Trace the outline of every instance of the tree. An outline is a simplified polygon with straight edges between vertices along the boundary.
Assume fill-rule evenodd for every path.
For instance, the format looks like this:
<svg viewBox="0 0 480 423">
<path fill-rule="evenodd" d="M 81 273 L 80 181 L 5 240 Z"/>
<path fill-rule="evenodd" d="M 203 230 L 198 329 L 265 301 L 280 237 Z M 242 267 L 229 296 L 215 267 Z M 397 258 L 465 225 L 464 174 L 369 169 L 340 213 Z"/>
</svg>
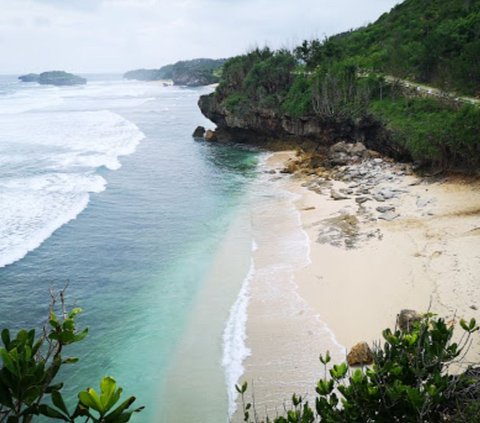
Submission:
<svg viewBox="0 0 480 423">
<path fill-rule="evenodd" d="M 421 321 L 414 323 L 412 329 L 403 331 L 386 329 L 383 333 L 384 345 L 375 349 L 373 366 L 366 368 L 350 369 L 346 363 L 335 365 L 327 371 L 330 360 L 329 353 L 319 358 L 325 369 L 325 377 L 319 381 L 316 387 L 317 396 L 313 407 L 301 397 L 293 394 L 290 410 L 286 410 L 286 415 L 271 420 L 267 417 L 266 422 L 283 423 L 363 423 L 367 422 L 384 423 L 421 423 L 447 421 L 452 422 L 471 421 L 467 419 L 479 415 L 480 381 L 480 372 L 470 369 L 459 375 L 449 373 L 449 368 L 469 347 L 472 334 L 480 329 L 473 318 L 469 323 L 463 320 L 459 323 L 465 332 L 459 343 L 453 340 L 453 327 L 440 318 L 436 318 L 431 314 L 427 314 Z M 245 401 L 247 383 L 236 387 L 242 398 L 244 422 L 252 422 L 251 416 L 255 407 Z M 471 410 L 471 414 L 462 420 L 458 416 L 466 410 Z M 259 423 L 257 413 L 253 412 L 253 422 Z"/>
<path fill-rule="evenodd" d="M 101 380 L 99 393 L 90 388 L 80 392 L 74 410 L 70 411 L 61 393 L 63 385 L 54 379 L 63 365 L 77 363 L 77 358 L 64 356 L 65 347 L 81 341 L 88 335 L 88 329 L 77 330 L 75 318 L 82 311 L 79 307 L 67 312 L 64 297 L 64 289 L 57 295 L 53 295 L 49 312 L 48 324 L 38 336 L 35 330 L 19 330 L 14 337 L 9 329 L 3 329 L 0 335 L 4 346 L 0 348 L 0 357 L 2 366 L 0 370 L 0 423 L 31 422 L 35 416 L 43 415 L 55 419 L 71 422 L 120 423 L 129 421 L 133 413 L 139 412 L 144 408 L 129 409 L 135 400 L 133 396 L 118 404 L 122 391 L 113 378 L 107 376 Z"/>
</svg>

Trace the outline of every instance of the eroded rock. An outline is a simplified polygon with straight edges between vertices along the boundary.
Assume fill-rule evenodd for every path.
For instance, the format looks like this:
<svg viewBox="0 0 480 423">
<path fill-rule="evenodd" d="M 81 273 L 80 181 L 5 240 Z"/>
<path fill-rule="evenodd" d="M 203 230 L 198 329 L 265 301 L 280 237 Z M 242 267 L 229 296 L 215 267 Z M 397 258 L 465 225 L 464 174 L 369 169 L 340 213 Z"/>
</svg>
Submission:
<svg viewBox="0 0 480 423">
<path fill-rule="evenodd" d="M 370 365 L 373 363 L 374 359 L 373 353 L 369 346 L 366 342 L 360 342 L 355 345 L 351 349 L 347 356 L 347 361 L 350 366 L 355 366 Z"/>
<path fill-rule="evenodd" d="M 215 141 L 217 140 L 217 136 L 216 132 L 209 129 L 205 132 L 204 139 L 207 141 Z"/>
<path fill-rule="evenodd" d="M 206 131 L 204 127 L 202 126 L 198 126 L 195 130 L 192 135 L 195 138 L 203 138 L 205 134 Z"/>
</svg>

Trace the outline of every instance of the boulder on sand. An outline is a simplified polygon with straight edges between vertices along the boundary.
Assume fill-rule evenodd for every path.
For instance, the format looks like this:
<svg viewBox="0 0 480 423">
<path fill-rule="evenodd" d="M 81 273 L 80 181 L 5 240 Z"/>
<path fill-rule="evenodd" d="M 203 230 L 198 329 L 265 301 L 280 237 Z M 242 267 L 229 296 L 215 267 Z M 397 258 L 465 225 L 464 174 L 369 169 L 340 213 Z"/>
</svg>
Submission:
<svg viewBox="0 0 480 423">
<path fill-rule="evenodd" d="M 373 353 L 370 348 L 366 342 L 360 342 L 353 346 L 350 352 L 348 353 L 347 358 L 348 365 L 351 366 L 372 365 L 374 358 Z"/>
</svg>

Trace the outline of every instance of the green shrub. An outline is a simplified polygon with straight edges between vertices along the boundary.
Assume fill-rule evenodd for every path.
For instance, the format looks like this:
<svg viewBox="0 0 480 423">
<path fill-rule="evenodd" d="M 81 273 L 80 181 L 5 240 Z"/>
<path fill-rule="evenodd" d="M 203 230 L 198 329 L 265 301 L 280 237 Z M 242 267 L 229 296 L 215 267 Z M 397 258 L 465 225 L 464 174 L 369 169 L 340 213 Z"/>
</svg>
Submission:
<svg viewBox="0 0 480 423">
<path fill-rule="evenodd" d="M 235 93 L 230 95 L 224 100 L 224 104 L 228 111 L 232 112 L 236 112 L 249 102 L 248 98 L 245 95 L 237 93 Z"/>
<path fill-rule="evenodd" d="M 443 319 L 428 314 L 419 322 L 415 323 L 409 332 L 383 330 L 384 346 L 374 349 L 374 362 L 371 367 L 352 369 L 345 363 L 334 365 L 329 370 L 330 377 L 322 379 L 317 383 L 315 405 L 311 405 L 301 397 L 293 395 L 290 409 L 286 410 L 286 415 L 266 420 L 267 422 L 284 423 L 310 423 L 317 422 L 332 423 L 403 422 L 429 423 L 447 421 L 460 410 L 478 410 L 478 397 L 467 400 L 465 394 L 475 386 L 480 396 L 480 376 L 476 378 L 469 377 L 467 373 L 456 375 L 449 374 L 449 366 L 462 356 L 469 344 L 472 334 L 479 329 L 474 319 L 467 323 L 463 319 L 460 323 L 465 332 L 459 344 L 453 341 L 453 326 L 448 325 Z M 244 422 L 259 421 L 256 412 L 252 413 L 252 404 L 244 402 L 248 384 L 244 383 L 236 389 L 242 396 Z M 327 375 L 327 366 L 331 360 L 328 353 L 320 358 Z"/>
<path fill-rule="evenodd" d="M 305 74 L 297 74 L 282 104 L 282 111 L 288 115 L 295 118 L 311 114 L 313 113 L 312 100 L 312 83 Z"/>
<path fill-rule="evenodd" d="M 371 113 L 385 122 L 386 126 L 391 130 L 395 141 L 404 146 L 414 159 L 420 162 L 446 168 L 460 167 L 467 170 L 475 170 L 480 164 L 480 108 L 472 105 L 463 105 L 459 110 L 433 99 L 393 97 L 373 101 L 369 107 Z"/>
<path fill-rule="evenodd" d="M 121 423 L 129 421 L 133 413 L 139 412 L 144 408 L 130 409 L 136 397 L 130 397 L 118 404 L 122 391 L 112 377 L 105 377 L 101 380 L 99 393 L 90 388 L 79 393 L 77 403 L 72 412 L 67 406 L 61 392 L 64 384 L 55 380 L 57 374 L 63 365 L 72 364 L 78 361 L 77 357 L 64 357 L 65 348 L 72 344 L 82 341 L 87 335 L 88 329 L 77 330 L 75 319 L 82 309 L 76 308 L 67 313 L 64 306 L 62 290 L 60 297 L 63 302 L 59 308 L 59 313 L 55 313 L 55 299 L 53 299 L 49 315 L 48 327 L 38 336 L 34 330 L 19 330 L 14 338 L 8 329 L 2 329 L 1 336 L 3 346 L 0 350 L 1 367 L 0 372 L 0 422 L 14 423 L 19 422 L 27 423 L 32 421 L 35 416 L 43 415 L 49 418 L 71 422 L 80 421 L 90 421 L 96 423 Z"/>
</svg>

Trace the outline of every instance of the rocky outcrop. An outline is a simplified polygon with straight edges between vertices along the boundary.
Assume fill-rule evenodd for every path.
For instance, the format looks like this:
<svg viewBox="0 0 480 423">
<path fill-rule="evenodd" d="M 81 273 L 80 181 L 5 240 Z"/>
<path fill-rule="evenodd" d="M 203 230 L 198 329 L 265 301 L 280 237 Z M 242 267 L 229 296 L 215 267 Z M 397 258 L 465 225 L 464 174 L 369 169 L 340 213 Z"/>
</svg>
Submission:
<svg viewBox="0 0 480 423">
<path fill-rule="evenodd" d="M 352 143 L 346 143 L 344 140 L 335 144 L 329 148 L 328 155 L 329 160 L 332 165 L 345 165 L 350 163 L 357 162 L 362 159 L 369 157 L 368 151 L 364 144 L 360 142 Z"/>
<path fill-rule="evenodd" d="M 30 73 L 28 74 L 19 76 L 18 79 L 23 82 L 38 82 L 40 74 Z"/>
<path fill-rule="evenodd" d="M 360 342 L 353 346 L 351 350 L 347 356 L 347 361 L 349 366 L 355 366 L 370 365 L 374 362 L 374 357 L 372 352 L 369 346 L 366 342 Z"/>
<path fill-rule="evenodd" d="M 36 82 L 43 85 L 68 86 L 77 85 L 82 85 L 87 83 L 86 79 L 76 75 L 62 71 L 50 71 L 39 74 L 29 74 L 20 76 L 19 79 L 23 82 Z"/>
<path fill-rule="evenodd" d="M 207 141 L 217 141 L 217 136 L 216 132 L 209 129 L 205 132 L 204 139 Z"/>
<path fill-rule="evenodd" d="M 195 138 L 203 138 L 205 134 L 206 129 L 202 126 L 198 126 L 194 131 L 192 135 Z"/>
<path fill-rule="evenodd" d="M 209 95 L 201 96 L 198 104 L 203 114 L 217 125 L 217 131 L 219 139 L 250 143 L 267 146 L 272 140 L 282 141 L 286 147 L 299 146 L 307 150 L 316 150 L 329 147 L 339 142 L 347 144 L 361 142 L 367 149 L 374 150 L 386 155 L 398 158 L 408 158 L 405 150 L 391 140 L 390 134 L 381 123 L 368 116 L 357 120 L 323 119 L 317 116 L 292 117 L 278 112 L 272 109 L 260 108 L 245 102 L 236 107 L 228 107 L 217 92 Z M 337 154 L 337 161 L 342 162 L 341 154 Z"/>
</svg>

